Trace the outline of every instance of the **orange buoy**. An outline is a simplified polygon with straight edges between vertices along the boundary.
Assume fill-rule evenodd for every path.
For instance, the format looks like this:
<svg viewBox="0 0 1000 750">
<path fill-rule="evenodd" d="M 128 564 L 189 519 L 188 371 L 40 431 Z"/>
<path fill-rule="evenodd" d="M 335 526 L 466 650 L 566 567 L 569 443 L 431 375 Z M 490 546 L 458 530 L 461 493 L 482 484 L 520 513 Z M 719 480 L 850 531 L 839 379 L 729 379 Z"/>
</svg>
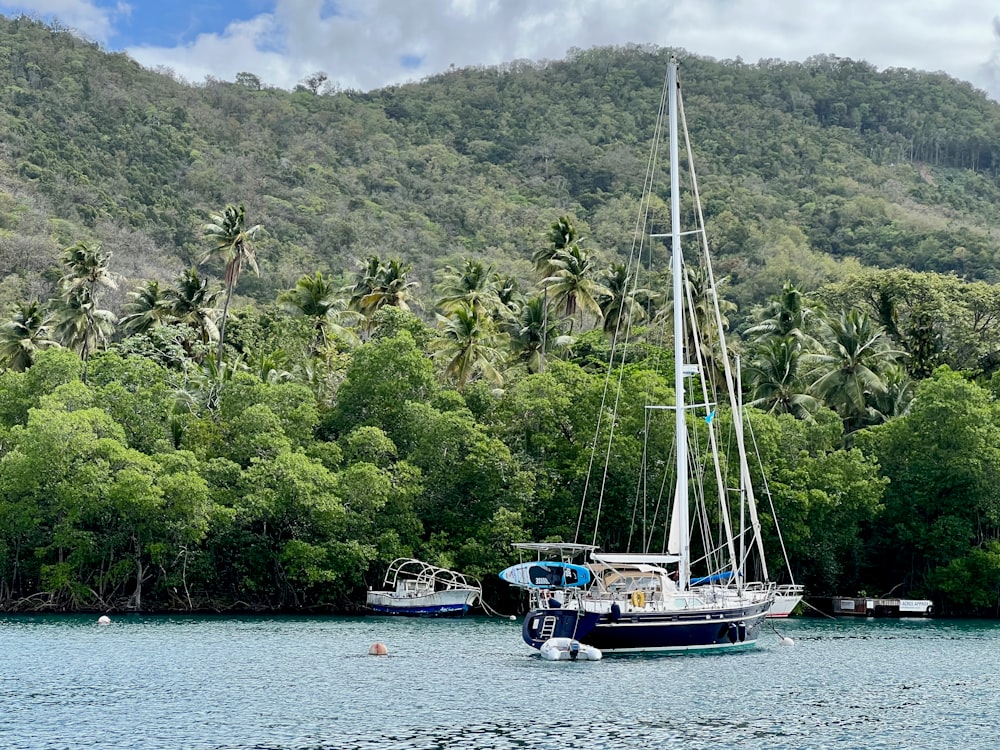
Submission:
<svg viewBox="0 0 1000 750">
<path fill-rule="evenodd" d="M 370 646 L 369 651 L 369 655 L 373 655 L 382 656 L 388 655 L 388 649 L 384 644 L 380 642 L 376 642 Z"/>
</svg>

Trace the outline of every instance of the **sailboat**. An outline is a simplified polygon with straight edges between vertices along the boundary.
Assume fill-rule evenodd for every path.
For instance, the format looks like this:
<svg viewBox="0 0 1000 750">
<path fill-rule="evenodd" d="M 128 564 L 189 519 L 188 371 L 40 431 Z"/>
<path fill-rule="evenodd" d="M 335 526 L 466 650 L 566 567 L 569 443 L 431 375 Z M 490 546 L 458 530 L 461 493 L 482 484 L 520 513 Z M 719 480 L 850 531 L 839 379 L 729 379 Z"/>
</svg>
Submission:
<svg viewBox="0 0 1000 750">
<path fill-rule="evenodd" d="M 500 577 L 528 592 L 529 609 L 522 623 L 522 640 L 538 650 L 552 638 L 569 638 L 607 653 L 661 651 L 726 651 L 754 647 L 765 618 L 775 602 L 776 587 L 768 575 L 746 447 L 738 388 L 725 342 L 723 321 L 717 299 L 686 129 L 688 180 L 697 210 L 697 227 L 689 232 L 681 229 L 679 125 L 683 116 L 676 58 L 670 59 L 640 219 L 636 226 L 642 242 L 671 241 L 674 404 L 646 406 L 646 423 L 672 413 L 675 447 L 673 504 L 666 546 L 653 552 L 645 536 L 642 552 L 604 552 L 594 543 L 518 543 L 522 562 L 502 572 Z M 659 138 L 665 113 L 669 129 L 670 234 L 654 234 L 648 213 Z M 696 319 L 682 243 L 696 239 L 703 273 L 714 307 L 707 324 Z M 720 446 L 718 405 L 724 397 L 733 416 L 726 445 L 735 445 L 738 457 L 728 459 L 739 482 L 730 481 Z M 720 355 L 725 387 L 716 390 L 708 384 L 719 362 L 708 362 L 700 337 L 710 341 Z M 706 512 L 706 496 L 715 493 L 713 511 Z"/>
</svg>

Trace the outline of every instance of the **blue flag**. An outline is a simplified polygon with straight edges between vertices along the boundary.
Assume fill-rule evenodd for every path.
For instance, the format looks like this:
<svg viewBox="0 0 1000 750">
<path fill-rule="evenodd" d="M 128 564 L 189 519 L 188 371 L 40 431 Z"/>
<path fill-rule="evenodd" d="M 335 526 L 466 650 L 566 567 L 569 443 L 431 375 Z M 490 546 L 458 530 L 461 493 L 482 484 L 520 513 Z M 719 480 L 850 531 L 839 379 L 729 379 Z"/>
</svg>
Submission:
<svg viewBox="0 0 1000 750">
<path fill-rule="evenodd" d="M 716 409 L 713 409 L 705 418 L 706 423 L 710 425 L 712 422 L 716 413 Z"/>
</svg>

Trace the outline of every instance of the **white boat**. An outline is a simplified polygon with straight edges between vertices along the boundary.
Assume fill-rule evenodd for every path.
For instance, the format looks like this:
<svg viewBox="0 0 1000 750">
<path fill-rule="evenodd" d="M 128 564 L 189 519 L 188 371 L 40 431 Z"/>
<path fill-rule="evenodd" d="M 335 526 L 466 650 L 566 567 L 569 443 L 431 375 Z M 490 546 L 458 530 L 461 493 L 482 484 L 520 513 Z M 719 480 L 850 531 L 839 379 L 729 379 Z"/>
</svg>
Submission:
<svg viewBox="0 0 1000 750">
<path fill-rule="evenodd" d="M 802 585 L 790 584 L 778 586 L 775 591 L 775 599 L 774 603 L 766 615 L 767 618 L 785 618 L 792 614 L 795 608 L 803 598 L 804 592 L 804 588 Z"/>
<path fill-rule="evenodd" d="M 509 574 L 505 579 L 528 592 L 529 610 L 522 624 L 522 640 L 538 650 L 552 638 L 569 638 L 607 653 L 658 651 L 725 651 L 754 647 L 764 619 L 775 603 L 775 583 L 769 578 L 749 465 L 735 370 L 728 350 L 693 169 L 693 156 L 683 119 L 677 60 L 670 59 L 656 132 L 661 135 L 665 118 L 669 134 L 670 234 L 655 233 L 653 176 L 657 174 L 658 145 L 652 148 L 629 272 L 632 279 L 640 277 L 640 258 L 656 255 L 645 245 L 669 239 L 671 252 L 674 402 L 645 406 L 647 433 L 656 420 L 670 420 L 674 437 L 673 462 L 666 456 L 643 456 L 644 467 L 659 467 L 660 477 L 640 483 L 637 498 L 649 487 L 673 486 L 661 499 L 670 504 L 669 533 L 642 531 L 639 552 L 606 553 L 599 550 L 597 524 L 590 544 L 574 543 L 525 543 L 514 545 L 524 558 L 587 566 L 593 577 L 587 585 L 559 586 L 557 577 L 545 577 L 522 584 Z M 683 125 L 685 161 L 696 225 L 688 231 L 681 228 L 680 132 Z M 620 346 L 627 346 L 628 330 L 614 340 L 608 372 L 607 403 L 617 404 L 615 362 L 625 361 Z M 617 415 L 613 411 L 608 425 L 598 424 L 594 455 L 611 456 Z M 692 288 L 699 279 L 707 291 L 695 307 Z M 601 508 L 603 481 L 593 480 Z M 723 446 L 733 451 L 725 457 Z"/>
<path fill-rule="evenodd" d="M 389 565 L 384 581 L 385 590 L 368 590 L 366 600 L 367 606 L 377 613 L 383 614 L 421 616 L 449 616 L 465 614 L 481 597 L 481 587 L 478 582 L 457 572 L 429 564 L 413 558 L 398 558 Z"/>
</svg>

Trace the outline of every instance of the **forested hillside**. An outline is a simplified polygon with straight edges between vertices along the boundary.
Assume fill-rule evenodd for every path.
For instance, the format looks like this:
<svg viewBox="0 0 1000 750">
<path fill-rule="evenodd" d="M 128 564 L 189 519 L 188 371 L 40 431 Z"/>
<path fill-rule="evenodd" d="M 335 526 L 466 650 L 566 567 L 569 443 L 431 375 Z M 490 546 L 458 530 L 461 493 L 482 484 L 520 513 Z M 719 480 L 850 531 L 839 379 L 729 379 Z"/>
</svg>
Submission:
<svg viewBox="0 0 1000 750">
<path fill-rule="evenodd" d="M 511 541 L 573 538 L 580 520 L 605 548 L 622 550 L 633 539 L 637 474 L 643 459 L 643 396 L 671 396 L 661 251 L 653 250 L 640 284 L 625 265 L 669 50 L 637 47 L 578 51 L 561 61 L 456 70 L 414 84 L 365 93 L 332 90 L 319 72 L 292 92 L 266 88 L 253 73 L 191 85 L 31 20 L 0 19 L 0 607 L 16 609 L 352 609 L 392 558 L 411 555 L 482 578 L 494 607 L 512 610 L 518 605 L 494 574 L 511 562 Z M 716 289 L 693 268 L 684 281 L 699 315 L 718 296 L 742 361 L 742 385 L 775 507 L 763 511 L 769 549 L 778 550 L 778 517 L 795 575 L 815 593 L 896 592 L 933 596 L 945 612 L 996 616 L 1000 609 L 1000 298 L 996 225 L 1000 182 L 1000 104 L 949 78 L 828 57 L 797 63 L 720 62 L 683 53 L 682 77 L 709 237 L 718 257 Z M 619 405 L 599 528 L 587 491 L 597 425 L 609 423 L 608 382 Z M 608 365 L 611 335 L 628 330 L 629 356 Z"/>
<path fill-rule="evenodd" d="M 319 74 L 292 92 L 263 88 L 251 70 L 233 82 L 209 81 L 192 86 L 27 19 L 0 20 L 0 130 L 3 134 L 1 224 L 0 271 L 36 289 L 62 247 L 81 239 L 97 239 L 116 254 L 119 271 L 135 279 L 175 273 L 200 257 L 196 227 L 211 207 L 240 202 L 269 230 L 260 282 L 248 279 L 242 292 L 264 301 L 293 283 L 303 270 L 348 275 L 372 252 L 409 261 L 429 301 L 436 272 L 468 255 L 506 263 L 524 278 L 552 220 L 564 213 L 575 217 L 591 251 L 607 263 L 627 246 L 668 50 L 647 48 L 594 49 L 549 63 L 516 62 L 501 68 L 458 70 L 410 85 L 365 93 L 326 90 Z M 843 259 L 995 280 L 1000 107 L 969 86 L 942 76 L 903 70 L 877 71 L 866 63 L 823 56 L 803 64 L 720 62 L 682 53 L 684 78 L 709 225 L 743 311 L 764 300 L 788 278 L 809 288 L 843 273 Z M 8 279 L 0 301 L 13 302 L 20 290 Z"/>
</svg>

